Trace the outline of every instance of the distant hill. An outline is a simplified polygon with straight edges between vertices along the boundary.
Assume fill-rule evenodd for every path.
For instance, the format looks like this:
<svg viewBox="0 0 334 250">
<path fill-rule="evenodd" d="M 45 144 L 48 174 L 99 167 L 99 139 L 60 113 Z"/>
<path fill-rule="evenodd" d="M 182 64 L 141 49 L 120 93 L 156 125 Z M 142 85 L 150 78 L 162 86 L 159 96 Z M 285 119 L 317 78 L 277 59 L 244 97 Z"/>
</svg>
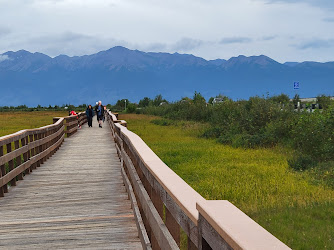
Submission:
<svg viewBox="0 0 334 250">
<path fill-rule="evenodd" d="M 207 98 L 222 93 L 234 99 L 241 99 L 256 95 L 275 94 L 286 93 L 292 97 L 295 93 L 293 89 L 293 82 L 300 81 L 300 88 L 298 92 L 301 97 L 316 96 L 320 94 L 334 95 L 334 62 L 323 63 L 311 62 L 289 62 L 281 64 L 264 55 L 247 57 L 243 56 L 234 57 L 228 60 L 219 59 L 215 60 L 208 60 L 188 54 L 177 54 L 144 52 L 117 46 L 105 51 L 90 55 L 69 57 L 70 56 L 62 55 L 52 58 L 41 53 L 32 53 L 22 50 L 15 52 L 10 51 L 0 55 L 0 83 L 1 91 L 0 106 L 5 106 L 25 104 L 29 106 L 44 105 L 94 103 L 100 99 L 106 103 L 115 103 L 118 99 L 127 98 L 135 103 L 146 96 L 153 98 L 156 94 L 161 94 L 168 100 L 177 100 L 185 96 L 193 96 L 194 91 L 200 92 Z"/>
</svg>

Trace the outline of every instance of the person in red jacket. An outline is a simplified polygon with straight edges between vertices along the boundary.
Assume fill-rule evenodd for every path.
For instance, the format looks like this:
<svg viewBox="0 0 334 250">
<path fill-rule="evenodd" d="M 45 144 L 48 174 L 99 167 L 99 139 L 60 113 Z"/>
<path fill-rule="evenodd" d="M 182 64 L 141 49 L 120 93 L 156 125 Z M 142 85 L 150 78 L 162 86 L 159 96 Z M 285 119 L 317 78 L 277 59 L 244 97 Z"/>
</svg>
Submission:
<svg viewBox="0 0 334 250">
<path fill-rule="evenodd" d="M 78 114 L 73 110 L 71 111 L 70 111 L 69 115 L 71 116 L 75 116 Z M 78 124 L 78 126 L 81 130 L 81 125 Z M 77 118 L 78 119 L 79 119 L 78 115 Z"/>
</svg>

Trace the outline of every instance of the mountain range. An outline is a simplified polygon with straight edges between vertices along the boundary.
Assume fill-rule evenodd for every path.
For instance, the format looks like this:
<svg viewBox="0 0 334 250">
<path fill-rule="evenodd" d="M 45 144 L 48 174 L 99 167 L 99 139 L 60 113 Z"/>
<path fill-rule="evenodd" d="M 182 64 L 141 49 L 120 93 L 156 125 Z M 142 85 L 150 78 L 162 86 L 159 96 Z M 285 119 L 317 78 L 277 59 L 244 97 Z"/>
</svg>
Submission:
<svg viewBox="0 0 334 250">
<path fill-rule="evenodd" d="M 186 96 L 192 97 L 195 91 L 199 92 L 206 98 L 222 94 L 234 99 L 246 99 L 251 96 L 259 95 L 287 93 L 291 98 L 296 92 L 302 97 L 314 97 L 320 94 L 334 95 L 334 62 L 321 63 L 317 62 L 287 62 L 282 64 L 264 55 L 247 57 L 243 56 L 233 57 L 228 60 L 219 59 L 213 60 L 207 60 L 193 55 L 145 52 L 133 50 L 118 46 L 95 54 L 70 57 L 63 54 L 53 58 L 41 53 L 33 53 L 23 50 L 15 52 L 10 51 L 0 55 L 0 85 L 1 91 L 0 106 L 15 106 L 23 104 L 30 106 L 35 106 L 39 104 L 44 106 L 51 105 L 94 103 L 98 100 L 113 104 L 119 99 L 126 98 L 135 103 L 146 96 L 152 98 L 160 93 L 168 101 L 174 101 Z M 299 82 L 300 90 L 293 90 L 293 82 Z"/>
</svg>

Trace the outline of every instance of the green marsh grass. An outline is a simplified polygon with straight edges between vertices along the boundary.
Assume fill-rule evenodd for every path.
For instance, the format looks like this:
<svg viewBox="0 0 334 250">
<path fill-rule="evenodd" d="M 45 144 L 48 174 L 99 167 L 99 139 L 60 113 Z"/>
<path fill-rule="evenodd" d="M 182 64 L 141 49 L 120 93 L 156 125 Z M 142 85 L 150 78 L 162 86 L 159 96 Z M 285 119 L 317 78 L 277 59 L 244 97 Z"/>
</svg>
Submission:
<svg viewBox="0 0 334 250">
<path fill-rule="evenodd" d="M 36 111 L 32 112 L 0 112 L 0 136 L 2 136 L 14 133 L 20 131 L 20 130 L 37 128 L 43 126 L 48 125 L 53 123 L 53 117 L 58 117 L 67 116 L 69 112 L 61 111 Z"/>
<path fill-rule="evenodd" d="M 207 125 L 193 122 L 180 122 L 167 125 L 156 125 L 150 121 L 162 118 L 150 116 L 128 114 L 119 116 L 128 122 L 128 128 L 139 135 L 164 162 L 206 199 L 219 199 L 228 200 L 293 249 L 334 249 L 334 189 L 320 182 L 315 183 L 310 174 L 292 171 L 288 166 L 287 161 L 289 154 L 286 150 L 278 147 L 271 149 L 244 149 L 223 145 L 212 139 L 198 138 Z"/>
</svg>

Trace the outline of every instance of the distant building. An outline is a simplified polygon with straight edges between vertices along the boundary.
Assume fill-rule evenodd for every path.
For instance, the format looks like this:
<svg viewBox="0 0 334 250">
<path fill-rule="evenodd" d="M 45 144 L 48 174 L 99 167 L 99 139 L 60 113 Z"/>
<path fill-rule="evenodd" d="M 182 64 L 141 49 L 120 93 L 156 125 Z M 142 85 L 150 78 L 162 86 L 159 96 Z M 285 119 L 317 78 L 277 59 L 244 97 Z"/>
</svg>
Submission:
<svg viewBox="0 0 334 250">
<path fill-rule="evenodd" d="M 217 98 L 219 97 L 215 98 L 214 98 L 212 102 L 213 104 L 214 105 L 218 103 L 221 103 L 225 100 L 222 98 Z"/>
<path fill-rule="evenodd" d="M 317 97 L 312 97 L 310 98 L 300 98 L 300 101 L 306 103 L 316 103 L 317 99 Z M 334 100 L 334 97 L 330 97 L 331 100 Z M 290 99 L 291 103 L 293 100 L 294 99 Z"/>
</svg>

